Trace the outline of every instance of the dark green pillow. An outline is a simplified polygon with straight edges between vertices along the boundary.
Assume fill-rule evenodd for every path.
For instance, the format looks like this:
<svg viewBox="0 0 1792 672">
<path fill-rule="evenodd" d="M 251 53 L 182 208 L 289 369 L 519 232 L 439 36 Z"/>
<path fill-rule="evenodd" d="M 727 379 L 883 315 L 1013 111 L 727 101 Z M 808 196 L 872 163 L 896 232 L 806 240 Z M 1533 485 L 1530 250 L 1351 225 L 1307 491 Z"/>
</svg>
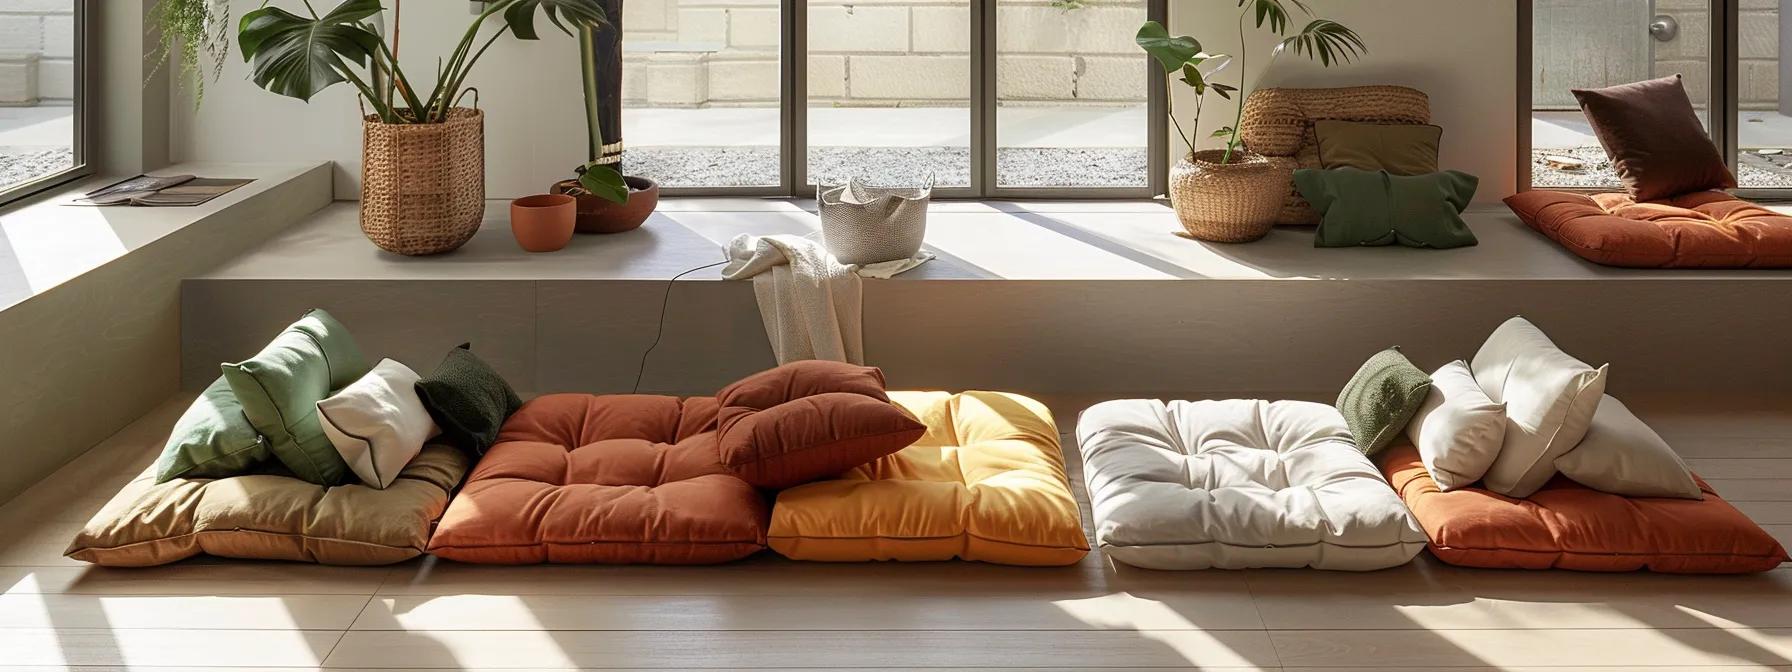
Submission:
<svg viewBox="0 0 1792 672">
<path fill-rule="evenodd" d="M 449 352 L 442 362 L 432 373 L 414 385 L 430 415 L 442 431 L 440 440 L 463 450 L 474 456 L 482 456 L 496 441 L 503 423 L 522 406 L 522 400 L 506 381 L 492 368 L 470 351 L 470 344 L 463 344 Z"/>
<path fill-rule="evenodd" d="M 315 405 L 335 391 L 359 379 L 369 371 L 365 358 L 345 328 L 324 310 L 312 310 L 277 336 L 255 356 L 242 362 L 220 365 L 224 377 L 250 423 L 268 442 L 268 451 L 298 477 L 312 483 L 329 486 L 350 482 L 354 476 L 323 430 Z"/>
<path fill-rule="evenodd" d="M 1478 177 L 1454 170 L 1417 176 L 1396 176 L 1383 171 L 1372 172 L 1348 168 L 1330 170 L 1295 170 L 1294 185 L 1322 216 L 1316 239 L 1316 247 L 1341 247 L 1403 245 L 1411 247 L 1444 249 L 1473 246 L 1479 243 L 1460 215 L 1472 201 L 1478 186 Z"/>
<path fill-rule="evenodd" d="M 246 417 L 227 381 L 221 375 L 192 404 L 177 422 L 157 462 L 156 480 L 158 484 L 179 478 L 225 478 L 249 473 L 257 464 L 267 461 L 271 456 L 266 443 Z"/>
<path fill-rule="evenodd" d="M 1336 405 L 1362 452 L 1371 455 L 1387 447 L 1406 427 L 1428 396 L 1432 383 L 1428 374 L 1414 366 L 1397 348 L 1390 348 L 1371 357 L 1350 380 L 1341 393 Z"/>
</svg>

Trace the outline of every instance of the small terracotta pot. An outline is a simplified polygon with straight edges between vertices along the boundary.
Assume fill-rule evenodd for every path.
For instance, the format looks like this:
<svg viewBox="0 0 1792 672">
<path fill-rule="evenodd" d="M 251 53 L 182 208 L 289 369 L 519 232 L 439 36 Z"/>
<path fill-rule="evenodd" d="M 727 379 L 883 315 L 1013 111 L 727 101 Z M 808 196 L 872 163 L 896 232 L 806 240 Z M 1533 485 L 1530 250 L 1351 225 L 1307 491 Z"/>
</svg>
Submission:
<svg viewBox="0 0 1792 672">
<path fill-rule="evenodd" d="M 651 215 L 657 206 L 660 190 L 658 183 L 645 177 L 625 176 L 625 182 L 631 189 L 626 203 L 617 204 L 597 196 L 586 194 L 576 195 L 578 211 L 576 229 L 578 233 L 612 234 L 626 232 L 639 228 Z M 554 184 L 553 194 L 563 194 L 578 187 L 577 180 L 565 180 Z"/>
<path fill-rule="evenodd" d="M 560 250 L 567 246 L 574 233 L 576 221 L 576 198 L 563 194 L 544 194 L 524 197 L 514 200 L 511 205 L 511 226 L 514 237 L 523 249 L 530 252 L 551 252 Z"/>
</svg>

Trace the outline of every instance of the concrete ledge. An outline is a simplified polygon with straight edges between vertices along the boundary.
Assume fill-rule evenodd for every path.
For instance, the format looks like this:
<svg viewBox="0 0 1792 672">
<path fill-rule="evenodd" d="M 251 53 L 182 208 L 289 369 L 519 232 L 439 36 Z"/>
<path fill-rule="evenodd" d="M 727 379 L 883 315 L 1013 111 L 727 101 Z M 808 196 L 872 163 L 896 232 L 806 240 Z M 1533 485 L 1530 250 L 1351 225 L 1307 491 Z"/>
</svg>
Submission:
<svg viewBox="0 0 1792 672">
<path fill-rule="evenodd" d="M 935 204 L 927 241 L 942 258 L 902 277 L 865 283 L 867 354 L 896 387 L 941 389 L 994 388 L 1046 395 L 1118 396 L 1250 396 L 1316 398 L 1332 397 L 1366 357 L 1399 344 L 1423 367 L 1471 356 L 1495 325 L 1517 313 L 1536 320 L 1571 353 L 1611 366 L 1614 394 L 1783 394 L 1792 356 L 1782 339 L 1792 326 L 1792 273 L 1631 271 L 1589 265 L 1528 230 L 1501 209 L 1479 208 L 1469 216 L 1484 245 L 1466 250 L 1313 249 L 1310 230 L 1286 230 L 1251 245 L 1209 245 L 1177 237 L 1173 214 L 1157 203 L 945 203 Z M 183 385 L 194 390 L 217 376 L 217 363 L 247 355 L 304 309 L 322 305 L 345 319 L 372 357 L 389 356 L 426 370 L 450 347 L 467 340 L 522 390 L 629 392 L 666 304 L 665 331 L 643 374 L 641 391 L 700 394 L 773 363 L 750 284 L 721 281 L 712 267 L 670 282 L 679 273 L 722 260 L 722 245 L 736 233 L 812 233 L 818 224 L 804 202 L 674 198 L 640 232 L 579 238 L 564 252 L 534 256 L 518 250 L 498 212 L 468 247 L 441 258 L 407 259 L 381 253 L 359 236 L 351 204 L 337 204 L 251 253 L 184 285 Z"/>
<path fill-rule="evenodd" d="M 9 467 L 0 471 L 0 501 L 4 501 L 146 412 L 178 389 L 180 351 L 179 282 L 247 249 L 327 204 L 331 197 L 329 164 L 283 165 L 182 165 L 165 172 L 255 178 L 259 181 L 198 208 L 110 208 L 64 207 L 60 203 L 112 180 L 98 178 L 0 215 L 5 241 L 0 247 L 0 288 L 10 288 L 0 319 L 0 370 L 11 384 L 0 390 L 0 431 Z"/>
</svg>

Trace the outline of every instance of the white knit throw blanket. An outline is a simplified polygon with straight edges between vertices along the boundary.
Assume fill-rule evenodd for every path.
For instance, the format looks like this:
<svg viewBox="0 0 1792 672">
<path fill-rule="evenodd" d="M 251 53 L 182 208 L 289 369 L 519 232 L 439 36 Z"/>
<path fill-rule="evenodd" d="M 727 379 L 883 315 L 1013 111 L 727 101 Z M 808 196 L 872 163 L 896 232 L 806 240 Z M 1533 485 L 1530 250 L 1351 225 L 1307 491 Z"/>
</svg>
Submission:
<svg viewBox="0 0 1792 672">
<path fill-rule="evenodd" d="M 771 345 L 780 364 L 809 359 L 818 359 L 863 364 L 862 299 L 862 277 L 886 278 L 907 271 L 935 257 L 924 250 L 914 258 L 859 267 L 841 264 L 820 243 L 812 239 L 790 235 L 756 236 L 742 234 L 731 240 L 727 248 L 728 262 L 721 274 L 727 280 L 753 279 L 757 301 Z"/>
</svg>

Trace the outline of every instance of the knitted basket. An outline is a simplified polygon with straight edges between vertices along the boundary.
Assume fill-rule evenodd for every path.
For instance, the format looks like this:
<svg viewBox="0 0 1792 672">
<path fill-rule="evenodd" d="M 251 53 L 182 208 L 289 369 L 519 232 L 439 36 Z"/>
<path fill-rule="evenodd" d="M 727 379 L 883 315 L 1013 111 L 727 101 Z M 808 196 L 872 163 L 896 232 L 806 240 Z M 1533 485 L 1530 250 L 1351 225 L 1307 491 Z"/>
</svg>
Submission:
<svg viewBox="0 0 1792 672">
<path fill-rule="evenodd" d="M 396 254 L 415 256 L 449 252 L 466 243 L 478 231 L 483 219 L 485 193 L 483 115 L 478 109 L 455 108 L 443 124 L 386 124 L 371 115 L 365 119 L 360 220 L 363 233 L 380 248 Z"/>
<path fill-rule="evenodd" d="M 853 177 L 842 185 L 817 185 L 818 208 L 825 246 L 842 264 L 865 265 L 912 258 L 919 252 L 924 240 L 932 183 L 916 188 L 887 188 L 866 186 Z"/>
<path fill-rule="evenodd" d="M 1239 130 L 1240 138 L 1249 151 L 1266 156 L 1284 174 L 1290 177 L 1284 205 L 1277 223 L 1283 225 L 1316 225 L 1319 218 L 1308 202 L 1293 189 L 1291 177 L 1294 170 L 1301 168 L 1321 168 L 1314 125 L 1321 120 L 1333 120 L 1393 124 L 1429 124 L 1431 118 L 1428 97 L 1422 91 L 1400 86 L 1361 86 L 1357 87 L 1322 89 L 1269 88 L 1254 91 L 1246 101 Z"/>
<path fill-rule="evenodd" d="M 1289 187 L 1290 176 L 1278 169 L 1265 157 L 1240 151 L 1235 153 L 1229 163 L 1221 163 L 1225 150 L 1208 150 L 1193 153 L 1179 162 L 1170 172 L 1169 195 L 1178 218 L 1189 236 L 1204 241 L 1228 243 L 1251 242 L 1265 237 L 1274 227 Z"/>
</svg>

